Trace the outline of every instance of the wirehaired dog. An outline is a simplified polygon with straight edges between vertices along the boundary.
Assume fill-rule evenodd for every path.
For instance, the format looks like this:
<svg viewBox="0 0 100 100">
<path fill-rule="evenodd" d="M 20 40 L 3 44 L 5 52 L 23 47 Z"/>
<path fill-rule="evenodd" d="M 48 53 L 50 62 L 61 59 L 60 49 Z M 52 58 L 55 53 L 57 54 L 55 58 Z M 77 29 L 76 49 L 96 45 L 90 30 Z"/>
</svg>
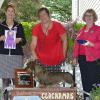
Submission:
<svg viewBox="0 0 100 100">
<path fill-rule="evenodd" d="M 48 86 L 57 84 L 61 82 L 65 82 L 71 84 L 71 86 L 72 88 L 75 84 L 75 82 L 74 82 L 72 74 L 71 74 L 67 72 L 50 72 L 45 69 L 45 67 L 41 66 L 40 65 L 35 62 L 37 61 L 29 61 L 27 64 L 26 70 L 33 71 L 34 71 L 34 75 L 36 79 L 37 78 L 41 86 Z"/>
</svg>

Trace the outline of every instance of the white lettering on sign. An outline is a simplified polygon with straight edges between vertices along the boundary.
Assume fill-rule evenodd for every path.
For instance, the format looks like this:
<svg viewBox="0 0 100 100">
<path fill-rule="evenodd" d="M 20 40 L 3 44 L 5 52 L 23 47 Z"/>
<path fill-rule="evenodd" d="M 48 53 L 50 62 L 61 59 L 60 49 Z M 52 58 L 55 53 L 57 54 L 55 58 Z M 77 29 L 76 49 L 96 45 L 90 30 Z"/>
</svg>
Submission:
<svg viewBox="0 0 100 100">
<path fill-rule="evenodd" d="M 43 92 L 41 98 L 44 99 L 51 99 L 49 100 L 54 99 L 52 100 L 56 99 L 54 100 L 58 99 L 59 100 L 65 100 L 63 99 L 68 100 L 70 100 L 68 99 L 73 100 L 74 98 L 74 93 L 70 92 L 71 93 L 63 93 L 57 92 L 55 93 Z"/>
</svg>

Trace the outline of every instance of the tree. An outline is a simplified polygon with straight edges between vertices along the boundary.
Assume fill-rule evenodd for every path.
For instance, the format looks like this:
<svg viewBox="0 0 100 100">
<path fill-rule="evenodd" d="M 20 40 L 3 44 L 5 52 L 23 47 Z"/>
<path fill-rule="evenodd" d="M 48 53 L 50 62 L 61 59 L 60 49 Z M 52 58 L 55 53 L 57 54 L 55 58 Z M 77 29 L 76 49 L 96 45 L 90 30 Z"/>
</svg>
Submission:
<svg viewBox="0 0 100 100">
<path fill-rule="evenodd" d="M 5 8 L 9 1 L 13 2 L 15 6 L 16 12 L 16 16 L 15 16 L 17 20 L 22 21 L 28 21 L 29 22 L 38 20 L 37 19 L 36 15 L 37 17 L 36 13 L 37 15 L 37 9 L 41 6 L 39 2 L 39 0 L 5 0 L 5 1 L 0 12 L 0 19 L 4 19 L 5 15 L 4 16 L 5 10 Z"/>
<path fill-rule="evenodd" d="M 71 17 L 72 13 L 71 14 L 72 4 L 72 0 L 41 0 L 42 5 L 48 7 L 48 8 L 51 12 L 52 13 L 52 17 L 57 19 L 61 21 L 66 21 L 66 17 Z"/>
<path fill-rule="evenodd" d="M 30 22 L 33 21 L 37 21 L 37 17 L 35 16 L 37 16 L 37 12 L 38 8 L 42 7 L 43 6 L 47 7 L 50 11 L 52 13 L 52 17 L 61 21 L 66 21 L 66 17 L 71 17 L 72 13 L 71 12 L 72 4 L 72 0 L 5 0 L 1 10 L 0 11 L 0 19 L 4 19 L 5 15 L 5 10 L 4 10 L 9 1 L 10 1 L 14 2 L 16 10 L 16 19 L 18 19 L 20 21 L 26 21 Z"/>
<path fill-rule="evenodd" d="M 35 2 L 36 0 L 35 1 L 29 0 L 16 0 L 17 2 L 18 9 L 17 10 L 17 17 L 18 15 L 20 20 L 21 19 L 23 21 L 36 21 L 37 19 L 37 11 L 40 6 L 41 5 L 37 2 Z"/>
</svg>

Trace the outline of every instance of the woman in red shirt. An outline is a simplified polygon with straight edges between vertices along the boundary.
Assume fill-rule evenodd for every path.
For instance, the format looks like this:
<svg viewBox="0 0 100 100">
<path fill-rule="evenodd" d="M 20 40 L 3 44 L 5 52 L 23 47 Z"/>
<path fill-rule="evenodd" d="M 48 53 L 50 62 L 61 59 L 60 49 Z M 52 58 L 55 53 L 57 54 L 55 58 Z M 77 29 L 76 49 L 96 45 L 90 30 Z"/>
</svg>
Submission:
<svg viewBox="0 0 100 100">
<path fill-rule="evenodd" d="M 97 19 L 97 16 L 94 10 L 93 9 L 89 9 L 84 13 L 83 18 L 83 19 L 86 23 L 86 24 L 79 32 L 75 42 L 74 49 L 74 61 L 75 65 L 78 61 L 79 64 L 82 78 L 83 85 L 83 89 L 87 92 L 90 92 L 92 89 L 92 85 L 96 83 L 99 83 L 100 81 L 100 26 L 98 26 L 94 24 Z M 86 98 L 88 98 L 87 94 L 86 96 L 85 94 L 85 98 L 84 100 L 86 100 Z"/>
<path fill-rule="evenodd" d="M 53 21 L 50 19 L 50 15 L 48 9 L 46 8 L 40 8 L 38 12 L 38 15 L 41 22 L 39 23 L 33 28 L 32 33 L 32 38 L 31 47 L 32 53 L 34 57 L 34 58 L 39 60 L 41 64 L 48 66 L 53 66 L 58 65 L 62 62 L 63 62 L 66 56 L 67 44 L 67 38 L 65 30 L 63 26 L 59 23 L 55 21 Z"/>
</svg>

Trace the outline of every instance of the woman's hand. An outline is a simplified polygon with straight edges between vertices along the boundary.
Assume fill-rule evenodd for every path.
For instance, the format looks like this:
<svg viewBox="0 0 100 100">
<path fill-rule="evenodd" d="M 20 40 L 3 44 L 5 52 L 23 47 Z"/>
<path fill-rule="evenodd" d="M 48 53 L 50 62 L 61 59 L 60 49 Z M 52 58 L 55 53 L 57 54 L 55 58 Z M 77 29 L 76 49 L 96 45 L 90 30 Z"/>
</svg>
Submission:
<svg viewBox="0 0 100 100">
<path fill-rule="evenodd" d="M 22 38 L 16 38 L 15 43 L 17 44 L 22 41 Z"/>
<path fill-rule="evenodd" d="M 5 41 L 5 37 L 6 38 L 3 34 L 1 37 L 0 35 L 0 41 Z"/>
<path fill-rule="evenodd" d="M 89 42 L 85 43 L 85 46 L 92 47 L 94 47 L 94 44 L 92 42 L 88 41 Z"/>
</svg>

